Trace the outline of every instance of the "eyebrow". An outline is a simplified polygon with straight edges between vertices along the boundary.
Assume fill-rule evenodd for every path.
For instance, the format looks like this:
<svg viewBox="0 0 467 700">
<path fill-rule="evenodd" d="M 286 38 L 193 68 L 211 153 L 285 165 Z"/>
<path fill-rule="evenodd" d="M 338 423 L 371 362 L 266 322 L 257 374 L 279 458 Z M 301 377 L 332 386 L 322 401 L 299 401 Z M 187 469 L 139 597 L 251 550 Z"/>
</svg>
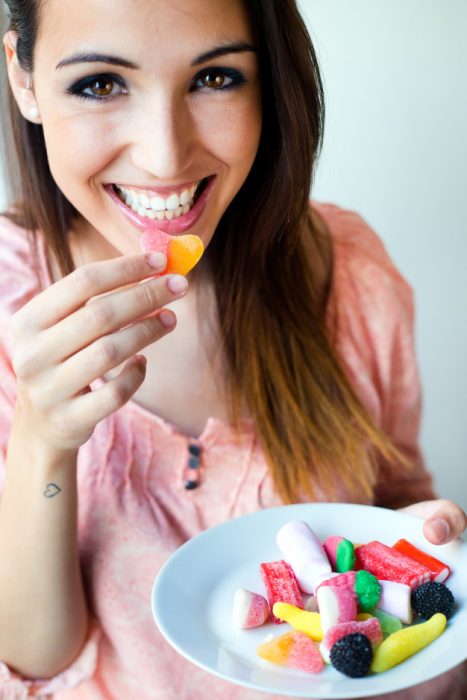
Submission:
<svg viewBox="0 0 467 700">
<path fill-rule="evenodd" d="M 95 53 L 83 53 L 75 54 L 62 60 L 57 64 L 56 69 L 80 63 L 105 63 L 135 70 L 141 69 L 139 65 L 131 61 L 114 55 Z M 190 65 L 195 66 L 218 57 L 232 53 L 251 52 L 256 52 L 256 48 L 252 45 L 246 42 L 233 42 L 235 43 L 224 44 L 204 53 L 200 54 L 191 61 Z"/>
</svg>

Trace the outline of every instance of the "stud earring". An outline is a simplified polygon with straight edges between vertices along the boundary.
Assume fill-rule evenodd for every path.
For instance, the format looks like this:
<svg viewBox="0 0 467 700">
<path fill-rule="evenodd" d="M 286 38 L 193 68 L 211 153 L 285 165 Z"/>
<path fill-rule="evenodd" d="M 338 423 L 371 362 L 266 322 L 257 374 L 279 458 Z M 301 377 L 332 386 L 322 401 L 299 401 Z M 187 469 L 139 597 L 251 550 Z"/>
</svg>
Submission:
<svg viewBox="0 0 467 700">
<path fill-rule="evenodd" d="M 31 119 L 37 119 L 39 116 L 39 109 L 36 107 L 38 106 L 32 106 L 29 110 L 29 115 Z"/>
</svg>

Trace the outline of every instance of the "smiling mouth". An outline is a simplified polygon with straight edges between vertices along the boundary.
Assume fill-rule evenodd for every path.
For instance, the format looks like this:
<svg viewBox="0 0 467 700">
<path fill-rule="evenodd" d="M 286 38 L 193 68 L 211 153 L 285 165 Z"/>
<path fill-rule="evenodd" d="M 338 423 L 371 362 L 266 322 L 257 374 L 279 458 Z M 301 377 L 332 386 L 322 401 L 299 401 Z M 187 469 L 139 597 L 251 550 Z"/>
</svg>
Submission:
<svg viewBox="0 0 467 700">
<path fill-rule="evenodd" d="M 175 191 L 167 197 L 148 191 L 134 189 L 113 184 L 112 187 L 115 193 L 123 203 L 135 212 L 138 216 L 152 220 L 166 221 L 178 218 L 188 213 L 193 207 L 205 189 L 212 177 L 207 177 L 200 180 L 197 184 L 178 192 Z"/>
</svg>

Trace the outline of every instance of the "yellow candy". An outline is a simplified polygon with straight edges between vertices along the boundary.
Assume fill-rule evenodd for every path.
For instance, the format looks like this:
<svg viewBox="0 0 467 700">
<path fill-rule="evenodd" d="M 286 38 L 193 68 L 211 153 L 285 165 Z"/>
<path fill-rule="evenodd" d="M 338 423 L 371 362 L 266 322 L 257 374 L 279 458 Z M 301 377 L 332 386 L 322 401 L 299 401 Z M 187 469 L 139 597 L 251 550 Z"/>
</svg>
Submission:
<svg viewBox="0 0 467 700">
<path fill-rule="evenodd" d="M 290 624 L 295 630 L 303 632 L 316 641 L 323 641 L 323 632 L 321 626 L 320 617 L 319 613 L 305 611 L 291 604 L 280 602 L 276 602 L 273 607 L 273 614 L 280 619 Z"/>
<path fill-rule="evenodd" d="M 193 268 L 202 256 L 204 249 L 203 243 L 199 237 L 195 235 L 188 234 L 172 238 L 168 245 L 168 263 L 164 274 L 171 273 L 175 273 L 185 275 Z"/>
<path fill-rule="evenodd" d="M 376 673 L 383 672 L 395 666 L 425 647 L 437 638 L 444 631 L 447 621 L 445 615 L 436 612 L 428 621 L 399 630 L 389 635 L 383 643 L 376 649 L 371 667 L 371 671 Z"/>
<path fill-rule="evenodd" d="M 356 619 L 358 621 L 365 621 L 375 616 L 371 614 L 366 612 L 362 612 L 357 614 Z"/>
</svg>

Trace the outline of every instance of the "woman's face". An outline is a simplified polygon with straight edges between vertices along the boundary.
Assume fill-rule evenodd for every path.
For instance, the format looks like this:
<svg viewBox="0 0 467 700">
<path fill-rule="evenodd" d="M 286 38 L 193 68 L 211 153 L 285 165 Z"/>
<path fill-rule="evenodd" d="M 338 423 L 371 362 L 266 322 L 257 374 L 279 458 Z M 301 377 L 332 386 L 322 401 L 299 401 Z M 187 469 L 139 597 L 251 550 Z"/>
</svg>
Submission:
<svg viewBox="0 0 467 700">
<path fill-rule="evenodd" d="M 243 0 L 49 0 L 44 3 L 36 49 L 33 84 L 42 123 L 52 173 L 60 189 L 97 232 L 118 251 L 126 255 L 139 251 L 138 239 L 142 231 L 154 227 L 174 234 L 192 232 L 208 243 L 226 209 L 244 182 L 256 156 L 261 130 L 260 89 L 257 56 Z"/>
</svg>

